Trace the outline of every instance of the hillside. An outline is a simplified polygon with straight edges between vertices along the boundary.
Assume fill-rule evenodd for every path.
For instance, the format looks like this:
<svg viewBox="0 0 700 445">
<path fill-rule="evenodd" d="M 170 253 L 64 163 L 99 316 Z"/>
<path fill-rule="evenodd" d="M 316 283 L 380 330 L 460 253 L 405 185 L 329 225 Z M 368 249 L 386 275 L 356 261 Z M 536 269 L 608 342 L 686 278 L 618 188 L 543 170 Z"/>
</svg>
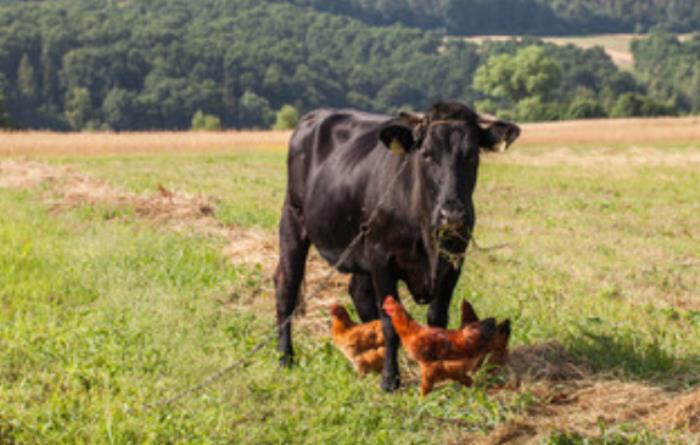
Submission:
<svg viewBox="0 0 700 445">
<path fill-rule="evenodd" d="M 643 32 L 658 26 L 677 32 L 691 32 L 700 30 L 700 3 L 694 0 L 465 0 L 436 0 L 419 2 L 410 0 L 381 0 L 370 2 L 363 0 L 278 0 L 282 2 L 308 6 L 318 10 L 351 16 L 372 24 L 385 25 L 398 22 L 425 29 L 446 29 L 448 33 L 463 35 L 494 34 L 518 35 L 522 34 L 547 36 L 558 35 Z"/>
<path fill-rule="evenodd" d="M 422 109 L 435 100 L 456 99 L 519 121 L 554 120 L 592 117 L 682 114 L 700 109 L 693 96 L 700 68 L 697 38 L 682 44 L 658 32 L 649 38 L 649 50 L 638 51 L 640 72 L 622 72 L 602 49 L 558 45 L 531 38 L 478 45 L 452 39 L 446 43 L 444 33 L 399 25 L 377 26 L 347 16 L 345 11 L 319 12 L 318 8 L 276 1 L 228 0 L 205 0 L 196 3 L 180 0 L 109 2 L 94 0 L 57 0 L 49 2 L 14 2 L 0 6 L 0 126 L 10 124 L 27 128 L 120 130 L 211 128 L 268 128 L 274 124 L 276 112 L 286 105 L 295 115 L 321 106 L 348 107 L 392 113 L 402 108 Z M 663 62 L 666 53 L 685 68 L 659 86 L 655 76 L 643 68 Z M 666 51 L 675 44 L 683 48 L 679 53 Z"/>
</svg>

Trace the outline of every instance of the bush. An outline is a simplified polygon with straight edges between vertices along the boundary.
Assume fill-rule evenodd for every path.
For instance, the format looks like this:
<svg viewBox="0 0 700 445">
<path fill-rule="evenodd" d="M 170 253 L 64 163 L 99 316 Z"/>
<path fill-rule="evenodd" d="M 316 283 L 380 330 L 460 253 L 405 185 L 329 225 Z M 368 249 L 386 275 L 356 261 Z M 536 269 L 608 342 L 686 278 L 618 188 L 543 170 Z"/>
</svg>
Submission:
<svg viewBox="0 0 700 445">
<path fill-rule="evenodd" d="M 514 119 L 520 121 L 551 121 L 561 119 L 561 114 L 556 104 L 552 102 L 545 102 L 538 96 L 533 96 L 521 100 L 517 103 L 514 109 Z"/>
<path fill-rule="evenodd" d="M 591 99 L 575 99 L 570 105 L 567 112 L 567 118 L 572 119 L 586 119 L 606 117 L 606 112 L 603 106 L 597 100 Z"/>
<path fill-rule="evenodd" d="M 297 109 L 293 106 L 288 104 L 282 106 L 276 114 L 276 121 L 273 128 L 276 130 L 284 130 L 291 129 L 295 127 L 299 119 L 299 113 Z"/>
<path fill-rule="evenodd" d="M 264 97 L 260 96 L 249 90 L 242 95 L 238 103 L 238 126 L 242 128 L 269 128 L 275 118 L 275 113 L 270 107 L 269 101 Z"/>
<path fill-rule="evenodd" d="M 200 109 L 192 116 L 192 123 L 191 128 L 192 130 L 209 131 L 216 131 L 221 129 L 221 122 L 220 118 L 214 115 L 205 114 Z"/>
<path fill-rule="evenodd" d="M 637 117 L 652 116 L 671 115 L 675 114 L 672 106 L 668 104 L 655 101 L 651 98 L 635 93 L 625 93 L 619 97 L 611 111 L 611 117 Z"/>
<path fill-rule="evenodd" d="M 92 107 L 89 90 L 81 87 L 75 87 L 69 91 L 65 98 L 64 112 L 66 120 L 73 130 L 79 131 L 86 127 L 92 113 Z"/>
</svg>

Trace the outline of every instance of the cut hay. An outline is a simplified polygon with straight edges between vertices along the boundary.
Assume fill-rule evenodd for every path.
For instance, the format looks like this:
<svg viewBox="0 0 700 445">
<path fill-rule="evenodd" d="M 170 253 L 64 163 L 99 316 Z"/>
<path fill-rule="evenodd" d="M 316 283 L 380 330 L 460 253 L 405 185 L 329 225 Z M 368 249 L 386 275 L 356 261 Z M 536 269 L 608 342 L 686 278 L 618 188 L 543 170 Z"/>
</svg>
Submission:
<svg viewBox="0 0 700 445">
<path fill-rule="evenodd" d="M 555 341 L 531 346 L 516 348 L 510 351 L 508 371 L 512 377 L 523 383 L 544 382 L 553 383 L 584 379 L 587 373 L 586 369 L 574 362 L 564 347 Z"/>
<path fill-rule="evenodd" d="M 655 430 L 662 431 L 670 429 L 684 430 L 694 434 L 700 433 L 700 389 L 680 394 L 667 401 L 666 406 L 649 416 L 645 420 L 646 425 Z"/>
<path fill-rule="evenodd" d="M 168 221 L 179 224 L 184 221 L 207 220 L 202 229 L 208 233 L 217 232 L 218 224 L 212 217 L 214 210 L 214 203 L 207 197 L 180 192 L 173 192 L 160 185 L 154 193 L 136 194 L 117 189 L 103 182 L 74 172 L 68 167 L 54 166 L 33 162 L 3 161 L 0 165 L 0 187 L 11 188 L 32 188 L 44 184 L 50 184 L 50 191 L 53 195 L 46 199 L 54 209 L 59 210 L 84 205 L 131 206 L 138 216 L 160 223 Z"/>
<path fill-rule="evenodd" d="M 516 348 L 511 351 L 508 365 L 504 370 L 508 382 L 505 387 L 530 392 L 538 401 L 509 421 L 493 430 L 485 436 L 467 435 L 460 443 L 493 444 L 514 444 L 539 443 L 555 430 L 586 437 L 595 436 L 601 424 L 608 428 L 618 425 L 637 425 L 653 432 L 668 432 L 674 430 L 688 434 L 700 433 L 700 389 L 686 392 L 668 392 L 661 388 L 649 384 L 619 380 L 596 374 L 575 362 L 562 346 L 554 343 Z"/>
<path fill-rule="evenodd" d="M 658 388 L 644 384 L 618 381 L 590 381 L 578 383 L 579 389 L 565 388 L 557 390 L 550 387 L 531 388 L 532 392 L 539 398 L 540 402 L 512 420 L 492 430 L 488 435 L 480 437 L 471 436 L 463 443 L 494 444 L 539 443 L 554 431 L 560 431 L 584 437 L 596 436 L 601 424 L 609 428 L 616 425 L 638 425 L 653 432 L 666 432 L 674 430 L 692 434 L 700 432 L 700 391 L 677 394 L 669 394 Z"/>
<path fill-rule="evenodd" d="M 335 303 L 339 296 L 346 294 L 349 281 L 348 276 L 333 271 L 324 259 L 312 248 L 309 253 L 306 265 L 305 276 L 300 292 L 299 311 L 300 319 L 298 324 L 309 334 L 328 334 L 328 310 L 331 304 Z M 263 274 L 271 280 L 278 261 L 278 238 L 276 234 L 259 229 L 252 229 L 232 228 L 228 236 L 229 243 L 222 253 L 235 265 L 246 265 L 258 267 L 262 270 Z M 271 293 L 275 290 L 269 287 Z"/>
<path fill-rule="evenodd" d="M 64 167 L 53 167 L 37 162 L 21 162 L 8 160 L 0 162 L 0 188 L 32 188 L 46 182 L 52 182 L 64 177 L 70 170 Z"/>
<path fill-rule="evenodd" d="M 208 197 L 170 190 L 160 184 L 154 192 L 137 194 L 121 190 L 101 181 L 72 171 L 69 167 L 53 166 L 36 162 L 7 160 L 0 163 L 0 187 L 13 188 L 31 188 L 46 184 L 50 185 L 46 200 L 54 210 L 58 211 L 83 205 L 123 206 L 132 208 L 138 217 L 157 224 L 166 224 L 171 229 L 181 232 L 192 232 L 223 237 L 228 241 L 222 254 L 237 266 L 258 267 L 264 276 L 269 277 L 270 286 L 259 290 L 272 295 L 271 279 L 278 260 L 278 240 L 275 234 L 261 229 L 227 226 L 215 219 L 215 201 Z M 305 278 L 300 295 L 300 315 L 308 315 L 301 319 L 299 325 L 310 333 L 327 333 L 328 321 L 328 307 L 341 295 L 346 293 L 349 277 L 335 273 L 330 274 L 331 268 L 312 248 L 307 261 Z M 319 293 L 312 299 L 307 299 L 312 293 Z"/>
</svg>

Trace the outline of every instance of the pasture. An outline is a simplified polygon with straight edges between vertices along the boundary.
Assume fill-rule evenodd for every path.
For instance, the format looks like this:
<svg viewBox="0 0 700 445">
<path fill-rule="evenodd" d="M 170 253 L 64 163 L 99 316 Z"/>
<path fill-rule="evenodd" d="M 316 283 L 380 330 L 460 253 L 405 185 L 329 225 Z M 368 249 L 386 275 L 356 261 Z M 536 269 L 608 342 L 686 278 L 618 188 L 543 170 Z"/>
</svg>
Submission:
<svg viewBox="0 0 700 445">
<path fill-rule="evenodd" d="M 276 225 L 285 187 L 285 133 L 0 134 L 0 443 L 552 443 L 691 443 L 700 439 L 700 130 L 699 118 L 599 121 L 524 125 L 522 137 L 507 154 L 483 156 L 475 201 L 477 216 L 476 239 L 480 247 L 501 246 L 493 250 L 470 249 L 453 301 L 450 324 L 455 325 L 461 299 L 469 298 L 480 315 L 513 320 L 511 369 L 496 376 L 478 375 L 473 389 L 444 385 L 422 400 L 418 395 L 416 368 L 402 359 L 403 388 L 391 396 L 380 391 L 378 375 L 360 379 L 329 340 L 326 307 L 334 301 L 350 304 L 343 277 L 335 277 L 317 300 L 306 301 L 305 314 L 294 327 L 299 365 L 290 370 L 278 369 L 274 344 L 267 345 L 246 364 L 209 386 L 173 404 L 144 407 L 199 382 L 245 354 L 271 331 L 274 319 L 271 273 L 275 260 Z M 317 258 L 311 259 L 305 291 L 310 293 L 327 269 Z M 423 321 L 425 309 L 404 298 L 410 311 Z"/>
<path fill-rule="evenodd" d="M 543 41 L 557 45 L 566 45 L 571 44 L 582 48 L 587 49 L 597 46 L 603 47 L 614 63 L 619 67 L 625 69 L 631 69 L 634 63 L 634 58 L 631 52 L 631 42 L 635 39 L 644 38 L 646 35 L 628 34 L 621 33 L 619 34 L 604 34 L 584 36 L 568 36 L 542 37 Z M 473 36 L 464 38 L 465 40 L 479 44 L 487 40 L 502 41 L 511 39 L 514 36 Z M 681 41 L 689 39 L 692 34 L 679 34 L 678 36 Z"/>
</svg>

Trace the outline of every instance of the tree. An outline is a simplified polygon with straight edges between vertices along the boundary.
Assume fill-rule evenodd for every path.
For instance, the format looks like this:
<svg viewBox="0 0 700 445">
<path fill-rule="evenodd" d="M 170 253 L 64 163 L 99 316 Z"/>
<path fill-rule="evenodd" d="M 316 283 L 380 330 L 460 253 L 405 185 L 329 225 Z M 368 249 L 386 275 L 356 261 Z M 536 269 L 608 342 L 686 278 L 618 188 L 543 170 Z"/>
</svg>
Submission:
<svg viewBox="0 0 700 445">
<path fill-rule="evenodd" d="M 611 110 L 611 117 L 636 117 L 651 116 L 670 115 L 674 114 L 673 109 L 667 104 L 657 102 L 650 98 L 636 93 L 626 93 L 621 95 Z"/>
<path fill-rule="evenodd" d="M 407 26 L 375 26 L 400 22 L 414 26 L 478 32 L 515 29 L 556 33 L 597 26 L 602 17 L 616 18 L 603 26 L 642 23 L 644 27 L 672 18 L 682 26 L 700 22 L 700 4 L 695 0 L 647 1 L 643 8 L 640 0 L 380 0 L 286 0 L 266 1 L 240 0 L 193 2 L 162 0 L 123 2 L 74 1 L 30 2 L 0 0 L 0 89 L 5 95 L 7 111 L 17 125 L 30 128 L 68 129 L 68 116 L 80 128 L 105 124 L 115 129 L 189 129 L 197 109 L 220 118 L 224 127 L 269 127 L 284 104 L 292 104 L 300 111 L 321 107 L 351 107 L 391 114 L 402 107 L 419 110 L 442 98 L 482 104 L 491 111 L 538 120 L 555 112 L 554 118 L 581 117 L 601 112 L 578 100 L 598 101 L 608 114 L 623 93 L 637 93 L 672 105 L 680 112 L 700 111 L 699 74 L 700 37 L 681 40 L 658 32 L 635 46 L 635 72 L 620 72 L 602 48 L 587 49 L 549 44 L 533 37 L 478 44 Z M 89 101 L 77 93 L 82 88 L 89 92 Z M 676 5 L 667 10 L 658 6 L 669 1 Z"/>
<path fill-rule="evenodd" d="M 689 83 L 689 95 L 691 98 L 692 111 L 696 112 L 700 112 L 700 60 L 694 67 L 693 71 L 693 75 Z"/>
<path fill-rule="evenodd" d="M 518 102 L 523 99 L 536 96 L 547 100 L 556 88 L 561 78 L 561 68 L 554 60 L 547 56 L 543 48 L 538 46 L 531 46 L 518 50 L 515 57 L 505 54 L 493 56 L 483 65 L 477 69 L 474 79 L 474 88 L 490 96 L 497 98 L 506 103 Z"/>
<path fill-rule="evenodd" d="M 139 111 L 137 107 L 135 95 L 129 91 L 118 88 L 113 88 L 106 96 L 102 104 L 101 110 L 106 124 L 111 128 L 117 131 L 127 130 L 135 126 L 135 119 Z"/>
<path fill-rule="evenodd" d="M 544 102 L 540 96 L 531 96 L 521 100 L 515 105 L 512 119 L 519 121 L 548 121 L 560 119 L 561 111 L 554 102 Z M 509 113 L 504 113 L 508 118 Z"/>
<path fill-rule="evenodd" d="M 4 98 L 1 92 L 0 93 L 0 128 L 3 128 L 10 127 L 9 117 L 7 115 L 5 108 L 4 102 Z"/>
<path fill-rule="evenodd" d="M 238 126 L 244 128 L 269 128 L 275 116 L 267 99 L 256 94 L 252 91 L 248 90 L 240 98 L 238 106 Z"/>
<path fill-rule="evenodd" d="M 24 53 L 17 68 L 17 87 L 20 93 L 25 97 L 31 99 L 35 98 L 36 92 L 35 77 L 34 70 L 27 54 Z"/>
<path fill-rule="evenodd" d="M 216 131 L 221 129 L 221 122 L 220 118 L 214 115 L 206 114 L 201 110 L 199 110 L 192 116 L 192 123 L 191 128 L 192 130 L 207 131 Z"/>
<path fill-rule="evenodd" d="M 91 117 L 92 107 L 89 93 L 86 88 L 79 87 L 75 87 L 67 94 L 65 102 L 65 118 L 73 130 L 80 130 L 85 129 Z"/>
<path fill-rule="evenodd" d="M 574 119 L 584 119 L 601 118 L 606 116 L 606 112 L 603 106 L 596 99 L 576 99 L 570 104 L 567 113 L 567 118 Z"/>
<path fill-rule="evenodd" d="M 282 130 L 291 129 L 295 127 L 299 118 L 299 113 L 297 109 L 291 105 L 287 104 L 282 106 L 280 110 L 276 114 L 276 121 L 273 128 L 277 130 Z"/>
<path fill-rule="evenodd" d="M 528 46 L 517 51 L 515 57 L 505 54 L 493 56 L 483 65 L 477 69 L 474 79 L 474 88 L 495 99 L 500 105 L 498 114 L 507 115 L 519 120 L 527 121 L 557 119 L 560 115 L 555 105 L 550 102 L 561 78 L 561 67 L 553 60 L 547 56 L 543 48 L 538 46 Z M 482 104 L 494 105 L 492 101 L 486 101 Z"/>
</svg>

